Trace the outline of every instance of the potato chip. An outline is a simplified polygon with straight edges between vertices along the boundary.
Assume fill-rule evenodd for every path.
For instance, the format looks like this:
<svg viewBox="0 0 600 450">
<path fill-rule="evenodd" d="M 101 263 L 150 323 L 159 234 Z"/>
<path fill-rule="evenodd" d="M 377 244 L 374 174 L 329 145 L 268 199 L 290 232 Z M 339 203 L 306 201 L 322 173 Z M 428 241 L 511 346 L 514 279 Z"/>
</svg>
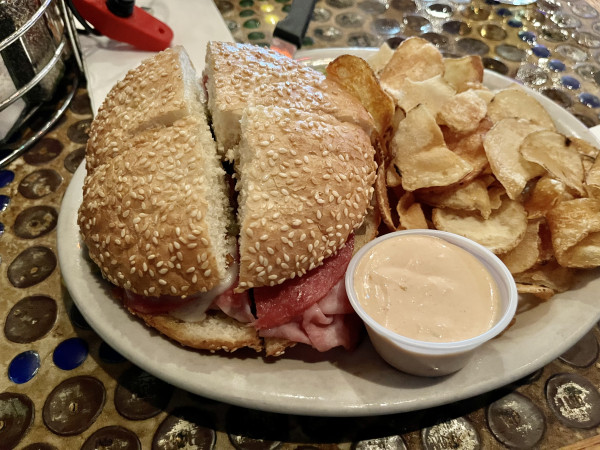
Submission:
<svg viewBox="0 0 600 450">
<path fill-rule="evenodd" d="M 387 43 L 383 43 L 375 54 L 368 58 L 367 62 L 375 74 L 379 74 L 388 63 L 392 57 L 394 53 L 394 51 Z"/>
<path fill-rule="evenodd" d="M 547 223 L 545 220 L 541 222 L 539 231 L 540 241 L 539 254 L 538 258 L 537 265 L 542 265 L 554 260 L 555 260 L 554 251 L 552 243 L 551 234 Z"/>
<path fill-rule="evenodd" d="M 375 184 L 375 195 L 381 216 L 381 218 L 389 230 L 394 230 L 398 227 L 394 222 L 392 215 L 392 210 L 390 205 L 386 183 L 386 171 L 384 165 L 380 165 L 377 170 L 377 174 Z"/>
<path fill-rule="evenodd" d="M 584 179 L 584 171 L 581 156 L 571 144 L 570 139 L 554 131 L 541 130 L 527 135 L 521 144 L 520 151 L 525 160 L 538 164 L 546 169 L 551 176 L 563 182 L 583 196 L 586 193 L 583 185 Z"/>
<path fill-rule="evenodd" d="M 556 258 L 559 264 L 565 267 L 572 267 L 587 268 L 600 266 L 600 200 L 591 198 L 581 198 L 561 202 L 548 212 L 546 216 L 551 235 Z"/>
<path fill-rule="evenodd" d="M 485 220 L 491 215 L 492 210 L 486 182 L 480 179 L 476 179 L 463 185 L 462 182 L 458 187 L 438 192 L 434 190 L 427 192 L 420 191 L 417 195 L 419 200 L 431 206 L 442 208 L 448 208 L 465 211 L 478 211 Z"/>
<path fill-rule="evenodd" d="M 515 281 L 521 283 L 543 286 L 551 289 L 556 292 L 564 292 L 568 290 L 573 286 L 575 279 L 575 270 L 570 268 L 563 267 L 558 264 L 555 259 L 546 264 L 537 266 L 534 268 L 515 275 L 514 276 Z"/>
<path fill-rule="evenodd" d="M 494 185 L 488 189 L 488 194 L 490 201 L 490 206 L 492 210 L 498 209 L 502 205 L 503 197 L 506 196 L 506 192 L 504 188 L 498 185 Z"/>
<path fill-rule="evenodd" d="M 384 89 L 402 90 L 405 80 L 422 81 L 444 73 L 444 64 L 442 55 L 436 47 L 428 41 L 424 39 L 416 37 L 412 37 L 405 40 L 397 47 L 388 63 L 380 74 L 380 81 Z"/>
<path fill-rule="evenodd" d="M 488 106 L 488 117 L 495 123 L 507 118 L 524 119 L 537 124 L 543 129 L 554 130 L 555 128 L 554 123 L 551 117 L 541 104 L 533 97 L 516 85 L 514 87 L 498 91 Z"/>
<path fill-rule="evenodd" d="M 451 151 L 445 145 L 442 133 L 434 118 L 424 106 L 418 106 L 407 113 L 406 117 L 400 124 L 391 144 L 394 157 L 393 162 L 401 174 L 403 188 L 408 191 L 413 191 L 420 188 L 436 186 L 446 186 L 458 182 L 472 171 L 472 166 Z"/>
<path fill-rule="evenodd" d="M 473 170 L 463 181 L 467 181 L 475 178 L 489 168 L 489 163 L 483 145 L 484 138 L 491 128 L 493 124 L 489 119 L 485 118 L 478 124 L 477 129 L 473 132 L 468 134 L 458 133 L 449 129 L 448 127 L 443 127 L 444 139 L 448 148 L 467 162 L 472 166 Z"/>
<path fill-rule="evenodd" d="M 342 55 L 330 63 L 327 68 L 327 78 L 336 82 L 342 86 L 355 97 L 358 98 L 374 120 L 380 137 L 384 138 L 391 127 L 395 111 L 394 104 L 392 100 L 382 89 L 373 71 L 367 63 L 367 62 L 360 58 L 352 55 Z"/>
<path fill-rule="evenodd" d="M 452 86 L 458 92 L 462 92 L 474 86 L 482 83 L 484 70 L 481 57 L 474 55 L 472 56 L 466 56 L 459 58 L 445 58 L 443 61 L 445 69 L 443 76 L 446 82 Z"/>
<path fill-rule="evenodd" d="M 398 229 L 428 229 L 428 224 L 420 203 L 416 202 L 413 192 L 406 192 L 400 199 L 397 205 L 397 211 L 399 219 L 399 225 Z"/>
<path fill-rule="evenodd" d="M 487 104 L 488 106 L 493 99 L 495 95 L 496 94 L 492 91 L 484 87 L 480 88 L 475 88 L 470 90 L 477 95 L 483 100 L 486 102 L 486 106 Z"/>
<path fill-rule="evenodd" d="M 553 297 L 555 294 L 554 290 L 540 285 L 535 285 L 516 283 L 517 291 L 520 294 L 531 294 L 541 299 L 546 301 Z"/>
<path fill-rule="evenodd" d="M 445 104 L 454 97 L 455 91 L 451 86 L 446 83 L 440 75 L 421 81 L 406 80 L 401 89 L 394 89 L 390 88 L 386 91 L 393 97 L 395 102 L 403 111 L 407 112 L 419 105 L 425 105 L 434 117 L 435 117 Z"/>
<path fill-rule="evenodd" d="M 381 216 L 380 211 L 377 205 L 373 205 L 377 201 L 374 196 L 372 202 L 372 206 L 368 211 L 362 225 L 354 231 L 354 252 L 356 252 L 363 246 L 377 237 L 379 227 L 381 220 Z"/>
<path fill-rule="evenodd" d="M 529 221 L 525 234 L 517 246 L 512 250 L 499 256 L 512 274 L 523 272 L 533 267 L 538 262 L 540 253 L 541 241 L 539 230 L 541 221 Z"/>
<path fill-rule="evenodd" d="M 568 192 L 564 183 L 549 176 L 542 176 L 535 184 L 524 203 L 525 208 L 528 214 L 528 219 L 536 219 L 544 217 L 548 211 L 561 201 L 573 199 L 573 196 Z"/>
<path fill-rule="evenodd" d="M 395 166 L 392 164 L 387 168 L 386 173 L 386 185 L 389 187 L 396 187 L 401 186 L 402 182 L 402 178 L 401 177 L 396 170 Z"/>
<path fill-rule="evenodd" d="M 592 169 L 596 160 L 600 150 L 584 140 L 571 136 L 569 138 L 571 143 L 571 147 L 575 148 L 577 152 L 581 155 L 585 174 L 586 172 L 586 179 L 585 184 L 590 185 L 597 186 L 600 179 L 600 175 L 596 180 L 593 176 L 589 182 L 587 176 L 587 175 Z M 590 189 L 586 189 L 589 196 L 600 197 L 600 192 L 594 186 Z M 600 171 L 600 166 L 593 170 Z"/>
<path fill-rule="evenodd" d="M 584 238 L 574 246 L 566 250 L 566 252 L 561 255 L 561 264 L 567 267 L 584 268 L 592 268 L 600 266 L 600 232 L 593 232 Z"/>
<path fill-rule="evenodd" d="M 576 149 L 579 154 L 592 160 L 596 160 L 597 157 L 600 152 L 600 150 L 585 140 L 571 136 L 567 139 L 571 140 L 570 145 Z"/>
<path fill-rule="evenodd" d="M 509 118 L 501 120 L 494 125 L 484 138 L 483 145 L 492 171 L 498 180 L 504 187 L 510 199 L 518 199 L 529 180 L 535 177 L 545 174 L 544 168 L 537 164 L 525 160 L 520 152 L 520 146 L 526 136 L 535 131 L 540 130 L 540 126 L 531 122 L 518 119 Z"/>
<path fill-rule="evenodd" d="M 494 211 L 487 220 L 482 218 L 479 214 L 438 208 L 433 210 L 432 217 L 435 228 L 464 236 L 477 242 L 498 254 L 508 252 L 517 246 L 525 234 L 527 227 L 527 218 L 525 210 L 519 202 L 505 198 L 500 208 Z"/>
<path fill-rule="evenodd" d="M 487 110 L 487 103 L 472 91 L 465 91 L 454 96 L 444 103 L 439 110 L 437 118 L 439 124 L 446 125 L 451 129 L 457 132 L 464 133 L 469 133 L 477 129 L 481 120 L 486 116 Z"/>
<path fill-rule="evenodd" d="M 600 158 L 597 158 L 595 161 L 587 171 L 585 175 L 585 181 L 587 189 L 588 195 L 596 198 L 600 198 Z"/>
</svg>

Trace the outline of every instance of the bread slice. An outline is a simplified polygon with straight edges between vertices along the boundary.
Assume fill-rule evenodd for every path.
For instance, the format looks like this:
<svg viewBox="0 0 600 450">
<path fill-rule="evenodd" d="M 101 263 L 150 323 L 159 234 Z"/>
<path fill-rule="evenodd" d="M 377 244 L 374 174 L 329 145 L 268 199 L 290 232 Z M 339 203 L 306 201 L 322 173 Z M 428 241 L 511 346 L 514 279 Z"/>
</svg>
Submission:
<svg viewBox="0 0 600 450">
<path fill-rule="evenodd" d="M 168 315 L 153 315 L 130 311 L 143 319 L 146 324 L 172 339 L 185 346 L 197 349 L 213 351 L 224 351 L 231 352 L 246 347 L 251 348 L 259 352 L 263 350 L 263 340 L 259 338 L 255 329 L 247 324 L 241 323 L 219 311 L 208 311 L 204 320 L 197 322 L 185 322 Z"/>
<path fill-rule="evenodd" d="M 210 42 L 207 48 L 205 74 L 209 110 L 212 116 L 213 128 L 220 153 L 231 159 L 235 158 L 232 150 L 240 141 L 240 121 L 246 108 L 252 106 L 276 106 L 323 114 L 332 115 L 341 121 L 358 124 L 370 137 L 374 129 L 373 120 L 358 100 L 336 83 L 326 79 L 324 75 L 306 66 L 300 62 L 283 56 L 271 50 L 246 44 L 232 44 L 220 42 Z"/>
<path fill-rule="evenodd" d="M 86 154 L 86 167 L 89 173 L 97 166 L 130 146 L 130 139 L 139 133 L 150 128 L 169 126 L 178 120 L 191 115 L 196 116 L 204 116 L 203 92 L 197 79 L 195 70 L 185 50 L 178 46 L 159 53 L 145 60 L 137 67 L 128 72 L 123 80 L 119 81 L 107 95 L 90 127 L 89 137 Z"/>
<path fill-rule="evenodd" d="M 375 174 L 374 150 L 366 133 L 356 125 L 339 122 L 335 117 L 292 109 L 270 106 L 266 107 L 250 107 L 245 110 L 241 123 L 242 138 L 237 153 L 238 190 L 238 219 L 241 231 L 239 239 L 240 263 L 239 288 L 244 289 L 261 286 L 272 286 L 304 274 L 322 264 L 323 260 L 343 246 L 351 233 L 362 224 L 372 197 Z"/>
</svg>

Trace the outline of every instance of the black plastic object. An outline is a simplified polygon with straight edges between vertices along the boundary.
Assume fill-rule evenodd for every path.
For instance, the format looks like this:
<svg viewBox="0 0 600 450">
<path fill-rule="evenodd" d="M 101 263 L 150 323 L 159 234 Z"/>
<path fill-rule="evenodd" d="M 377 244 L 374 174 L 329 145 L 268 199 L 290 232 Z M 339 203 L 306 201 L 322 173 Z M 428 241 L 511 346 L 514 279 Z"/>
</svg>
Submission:
<svg viewBox="0 0 600 450">
<path fill-rule="evenodd" d="M 292 5 L 287 17 L 278 23 L 273 33 L 273 36 L 288 42 L 300 48 L 314 9 L 317 0 L 295 0 Z"/>
<path fill-rule="evenodd" d="M 125 18 L 130 17 L 133 13 L 135 4 L 135 0 L 106 0 L 106 5 L 110 12 L 111 12 L 117 16 Z"/>
</svg>

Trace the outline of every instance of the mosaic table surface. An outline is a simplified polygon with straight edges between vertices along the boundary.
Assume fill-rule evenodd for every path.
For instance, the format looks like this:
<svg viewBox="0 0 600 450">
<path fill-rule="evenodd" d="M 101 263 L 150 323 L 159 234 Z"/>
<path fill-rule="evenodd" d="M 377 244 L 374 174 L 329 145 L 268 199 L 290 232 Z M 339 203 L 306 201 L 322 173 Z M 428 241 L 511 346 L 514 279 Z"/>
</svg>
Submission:
<svg viewBox="0 0 600 450">
<path fill-rule="evenodd" d="M 596 326 L 572 349 L 537 372 L 507 387 L 472 399 L 424 411 L 366 418 L 324 418 L 273 414 L 227 405 L 186 393 L 159 380 L 132 365 L 104 343 L 86 323 L 63 286 L 56 256 L 56 224 L 62 196 L 84 153 L 91 114 L 86 88 L 80 88 L 68 111 L 57 126 L 27 154 L 0 171 L 0 368 L 0 449 L 126 449 L 227 448 L 248 449 L 379 448 L 400 449 L 555 448 L 598 436 L 600 423 L 600 363 L 598 356 L 600 329 Z M 421 35 L 435 44 L 447 55 L 481 54 L 486 67 L 514 78 L 552 98 L 590 126 L 600 123 L 600 13 L 584 1 L 543 0 L 528 6 L 510 6 L 494 2 L 383 0 L 319 0 L 304 42 L 304 49 L 331 47 L 396 45 L 406 36 Z M 289 12 L 290 1 L 218 0 L 217 5 L 237 41 L 268 45 L 274 24 Z"/>
</svg>

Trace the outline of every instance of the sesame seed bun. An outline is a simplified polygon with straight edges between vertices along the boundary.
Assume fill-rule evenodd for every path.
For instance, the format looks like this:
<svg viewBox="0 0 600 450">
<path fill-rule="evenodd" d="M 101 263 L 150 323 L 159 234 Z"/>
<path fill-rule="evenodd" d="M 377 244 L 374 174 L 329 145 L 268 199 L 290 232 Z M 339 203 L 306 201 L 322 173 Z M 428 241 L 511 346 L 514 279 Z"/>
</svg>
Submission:
<svg viewBox="0 0 600 450">
<path fill-rule="evenodd" d="M 137 294 L 156 297 L 163 295 L 182 296 L 207 291 L 218 285 L 226 275 L 228 255 L 235 253 L 235 239 L 227 237 L 226 233 L 232 218 L 224 172 L 205 116 L 203 92 L 187 55 L 181 46 L 159 53 L 128 73 L 124 80 L 114 86 L 92 124 L 92 136 L 86 149 L 87 169 L 78 221 L 82 236 L 91 258 L 100 268 L 104 277 L 114 284 Z"/>
<path fill-rule="evenodd" d="M 145 130 L 151 128 L 166 126 L 190 115 L 202 115 L 200 108 L 204 107 L 196 98 L 201 91 L 197 82 L 194 68 L 187 54 L 182 47 L 178 46 L 159 53 L 145 60 L 137 67 L 129 71 L 124 78 L 115 85 L 107 95 L 90 127 L 86 153 L 86 167 L 89 173 L 98 165 L 130 146 L 132 137 Z"/>
<path fill-rule="evenodd" d="M 239 196 L 238 218 L 240 225 L 240 289 L 278 285 L 289 279 L 301 276 L 323 263 L 324 259 L 336 253 L 345 243 L 349 235 L 362 224 L 371 201 L 376 168 L 374 150 L 366 133 L 357 125 L 339 122 L 335 117 L 286 108 L 269 106 L 246 108 L 241 121 L 241 142 L 237 152 L 237 164 Z"/>
<path fill-rule="evenodd" d="M 231 159 L 231 151 L 240 141 L 240 123 L 244 110 L 250 106 L 275 106 L 323 114 L 332 115 L 342 122 L 354 123 L 362 128 L 370 137 L 375 129 L 373 120 L 359 101 L 336 83 L 329 80 L 322 74 L 272 50 L 247 44 L 235 44 L 213 41 L 208 44 L 204 72 L 208 97 L 208 106 L 213 119 L 213 128 L 220 153 L 225 154 Z"/>
<path fill-rule="evenodd" d="M 145 131 L 135 138 L 128 149 L 111 158 L 110 163 L 98 165 L 84 180 L 83 199 L 78 216 L 79 226 L 91 258 L 101 269 L 103 276 L 115 285 L 141 295 L 158 297 L 162 295 L 179 296 L 210 290 L 225 277 L 227 255 L 235 250 L 226 235 L 230 212 L 225 192 L 224 174 L 213 148 L 212 155 L 200 136 L 209 133 L 207 126 L 195 117 L 190 116 L 169 126 Z"/>
</svg>

